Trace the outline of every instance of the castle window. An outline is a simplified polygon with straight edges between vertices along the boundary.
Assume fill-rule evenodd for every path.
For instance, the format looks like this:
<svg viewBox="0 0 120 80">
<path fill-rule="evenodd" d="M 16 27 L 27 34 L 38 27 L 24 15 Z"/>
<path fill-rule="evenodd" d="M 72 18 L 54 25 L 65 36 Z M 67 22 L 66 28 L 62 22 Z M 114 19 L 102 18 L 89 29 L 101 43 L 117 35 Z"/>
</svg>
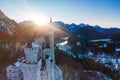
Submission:
<svg viewBox="0 0 120 80">
<path fill-rule="evenodd" d="M 49 57 L 49 55 L 45 55 L 45 58 L 48 59 Z"/>
<path fill-rule="evenodd" d="M 42 65 L 41 70 L 45 70 L 46 68 L 46 64 L 45 60 L 42 60 Z"/>
<path fill-rule="evenodd" d="M 9 73 L 9 77 L 12 77 L 11 73 L 10 75 Z"/>
<path fill-rule="evenodd" d="M 9 71 L 10 72 L 12 72 L 11 68 Z"/>
<path fill-rule="evenodd" d="M 30 60 L 29 63 L 32 63 Z"/>
<path fill-rule="evenodd" d="M 53 61 L 51 58 L 50 62 L 52 63 Z"/>
<path fill-rule="evenodd" d="M 31 71 L 31 68 L 28 69 Z"/>
<path fill-rule="evenodd" d="M 46 48 L 50 48 L 50 47 L 49 43 L 46 43 Z"/>
</svg>

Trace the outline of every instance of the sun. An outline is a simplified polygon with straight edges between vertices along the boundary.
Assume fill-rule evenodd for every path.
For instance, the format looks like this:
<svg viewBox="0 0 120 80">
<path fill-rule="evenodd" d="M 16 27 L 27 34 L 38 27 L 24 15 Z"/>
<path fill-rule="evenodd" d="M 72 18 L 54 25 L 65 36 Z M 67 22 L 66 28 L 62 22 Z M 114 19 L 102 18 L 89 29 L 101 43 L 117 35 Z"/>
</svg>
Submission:
<svg viewBox="0 0 120 80">
<path fill-rule="evenodd" d="M 49 24 L 48 23 L 48 21 L 45 17 L 41 16 L 35 16 L 32 18 L 32 22 L 33 20 L 37 25 L 42 26 Z"/>
<path fill-rule="evenodd" d="M 47 25 L 49 22 L 49 18 L 48 20 L 47 16 L 44 15 L 39 13 L 32 13 L 34 12 L 30 13 L 27 15 L 27 19 L 35 22 L 37 25 L 42 26 Z"/>
</svg>

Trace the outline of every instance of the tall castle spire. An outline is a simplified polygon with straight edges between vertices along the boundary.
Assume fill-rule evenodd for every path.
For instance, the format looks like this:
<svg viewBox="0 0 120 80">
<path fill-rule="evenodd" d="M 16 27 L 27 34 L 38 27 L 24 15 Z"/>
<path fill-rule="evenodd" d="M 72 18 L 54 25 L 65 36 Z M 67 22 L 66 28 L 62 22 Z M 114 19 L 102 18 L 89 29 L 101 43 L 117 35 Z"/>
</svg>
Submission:
<svg viewBox="0 0 120 80">
<path fill-rule="evenodd" d="M 50 23 L 52 23 L 52 16 L 50 16 Z"/>
</svg>

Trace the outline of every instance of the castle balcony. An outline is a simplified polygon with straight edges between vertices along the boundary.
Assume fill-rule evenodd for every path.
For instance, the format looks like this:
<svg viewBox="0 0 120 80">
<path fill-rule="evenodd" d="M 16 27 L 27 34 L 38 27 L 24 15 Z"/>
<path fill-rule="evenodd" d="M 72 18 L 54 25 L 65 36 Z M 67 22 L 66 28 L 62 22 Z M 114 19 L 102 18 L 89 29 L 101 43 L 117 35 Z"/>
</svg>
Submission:
<svg viewBox="0 0 120 80">
<path fill-rule="evenodd" d="M 12 72 L 19 72 L 20 69 L 18 67 L 11 65 L 7 67 L 7 73 Z"/>
</svg>

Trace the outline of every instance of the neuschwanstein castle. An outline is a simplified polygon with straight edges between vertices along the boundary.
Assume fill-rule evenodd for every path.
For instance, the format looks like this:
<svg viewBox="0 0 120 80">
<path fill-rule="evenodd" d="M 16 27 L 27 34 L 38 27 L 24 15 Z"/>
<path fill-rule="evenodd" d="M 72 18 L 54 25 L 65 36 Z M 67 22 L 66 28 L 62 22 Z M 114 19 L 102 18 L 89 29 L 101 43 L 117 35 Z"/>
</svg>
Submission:
<svg viewBox="0 0 120 80">
<path fill-rule="evenodd" d="M 43 34 L 48 37 L 47 40 L 48 38 L 47 42 L 45 37 L 44 39 L 44 36 L 42 36 L 38 38 L 35 39 L 31 44 L 31 48 L 26 48 L 28 47 L 24 48 L 25 59 L 24 57 L 23 57 L 19 59 L 18 60 L 14 65 L 11 65 L 7 67 L 7 80 L 62 80 L 62 72 L 59 67 L 55 64 L 55 60 L 54 47 L 54 33 L 53 28 L 52 30 L 49 26 L 46 28 L 50 29 L 45 33 Z"/>
</svg>

